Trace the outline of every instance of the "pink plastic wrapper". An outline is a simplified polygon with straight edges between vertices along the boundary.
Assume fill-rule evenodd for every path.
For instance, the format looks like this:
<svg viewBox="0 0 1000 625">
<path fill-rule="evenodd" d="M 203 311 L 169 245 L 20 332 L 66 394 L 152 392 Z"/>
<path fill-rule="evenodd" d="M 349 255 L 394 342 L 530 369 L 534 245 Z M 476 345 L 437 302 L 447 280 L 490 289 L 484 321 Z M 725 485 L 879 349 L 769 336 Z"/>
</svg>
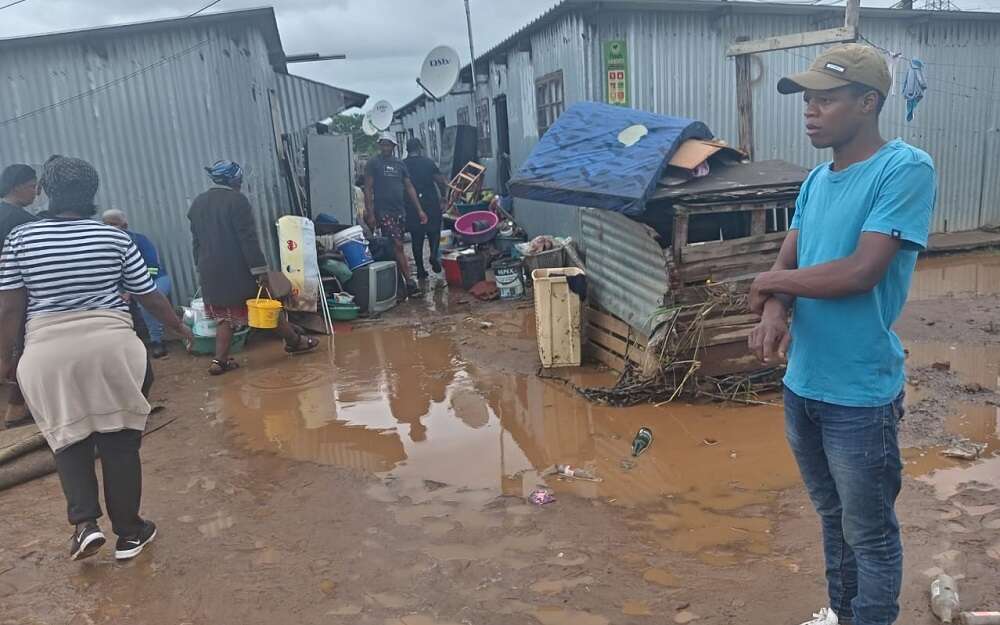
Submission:
<svg viewBox="0 0 1000 625">
<path fill-rule="evenodd" d="M 544 505 L 556 501 L 551 492 L 545 489 L 537 489 L 530 494 L 528 498 L 528 502 L 538 505 Z"/>
</svg>

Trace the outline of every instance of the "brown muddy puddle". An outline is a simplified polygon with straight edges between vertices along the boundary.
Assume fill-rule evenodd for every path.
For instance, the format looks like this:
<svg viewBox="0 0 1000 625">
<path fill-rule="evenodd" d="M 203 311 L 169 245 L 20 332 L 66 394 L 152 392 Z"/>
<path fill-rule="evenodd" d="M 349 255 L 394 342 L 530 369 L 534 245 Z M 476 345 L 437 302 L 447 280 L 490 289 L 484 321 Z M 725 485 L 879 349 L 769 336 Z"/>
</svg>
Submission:
<svg viewBox="0 0 1000 625">
<path fill-rule="evenodd" d="M 271 346 L 250 350 L 248 367 L 225 378 L 211 409 L 232 428 L 237 445 L 301 461 L 358 469 L 385 477 L 385 486 L 371 489 L 370 494 L 392 504 L 406 497 L 409 505 L 395 508 L 399 523 L 419 525 L 431 536 L 442 536 L 456 523 L 485 527 L 496 522 L 480 510 L 498 495 L 524 497 L 541 484 L 554 489 L 556 498 L 567 493 L 636 509 L 628 521 L 667 549 L 690 554 L 712 564 L 731 565 L 750 555 L 770 553 L 780 491 L 799 484 L 797 469 L 784 441 L 782 412 L 779 406 L 673 405 L 616 409 L 590 404 L 561 383 L 528 375 L 494 373 L 464 360 L 450 335 L 402 327 L 362 329 L 338 334 L 326 353 L 295 359 L 278 356 Z M 590 468 L 601 482 L 566 480 L 540 474 L 555 463 Z M 631 439 L 642 425 L 654 431 L 653 445 L 638 460 L 630 456 Z M 579 385 L 609 384 L 607 375 L 574 371 L 571 378 Z M 920 470 L 942 472 L 958 465 L 946 460 Z M 531 547 L 497 544 L 498 554 Z M 468 553 L 432 553 L 439 559 L 464 558 Z M 533 510 L 525 505 L 513 511 L 525 515 Z"/>
<path fill-rule="evenodd" d="M 982 254 L 965 254 L 961 255 L 926 258 L 919 261 L 911 283 L 908 300 L 915 301 L 951 297 L 970 297 L 1000 294 L 1000 255 Z"/>
<path fill-rule="evenodd" d="M 938 498 L 945 499 L 958 493 L 965 484 L 987 490 L 1000 489 L 1000 407 L 991 404 L 955 401 L 951 402 L 943 425 L 947 432 L 986 446 L 982 459 L 976 462 L 963 461 L 946 457 L 941 454 L 945 447 L 906 450 L 907 472 L 932 485 Z M 1000 346 L 989 344 L 972 345 L 943 342 L 912 342 L 907 345 L 909 367 L 929 366 L 935 363 L 947 363 L 956 375 L 958 384 L 977 384 L 986 389 L 1000 390 Z M 917 401 L 927 395 L 927 390 L 908 386 L 908 403 Z"/>
</svg>

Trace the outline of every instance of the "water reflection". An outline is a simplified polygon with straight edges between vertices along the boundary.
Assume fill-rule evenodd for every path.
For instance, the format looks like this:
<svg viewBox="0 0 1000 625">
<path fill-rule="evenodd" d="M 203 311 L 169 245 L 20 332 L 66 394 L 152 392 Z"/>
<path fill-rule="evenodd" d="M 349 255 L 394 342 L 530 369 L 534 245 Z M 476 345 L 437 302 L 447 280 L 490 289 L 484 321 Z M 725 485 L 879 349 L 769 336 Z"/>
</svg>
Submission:
<svg viewBox="0 0 1000 625">
<path fill-rule="evenodd" d="M 441 493 L 485 492 L 484 502 L 500 493 L 522 497 L 542 483 L 562 493 L 605 500 L 637 509 L 632 521 L 668 549 L 691 553 L 709 563 L 736 563 L 740 553 L 766 554 L 770 549 L 778 492 L 799 483 L 798 473 L 784 438 L 780 406 L 673 405 L 614 409 L 590 404 L 563 384 L 529 375 L 495 373 L 463 360 L 450 334 L 429 334 L 416 328 L 380 328 L 338 334 L 327 363 L 320 357 L 281 360 L 280 367 L 255 366 L 268 360 L 267 348 L 250 352 L 251 367 L 224 379 L 216 410 L 231 426 L 240 445 L 300 460 L 360 469 L 395 478 L 398 484 L 422 484 L 428 480 L 450 486 Z M 947 344 L 911 345 L 911 366 L 949 358 L 956 373 L 984 384 L 996 385 L 996 355 L 990 349 L 954 350 Z M 995 415 L 975 407 L 948 421 L 948 429 L 996 444 Z M 542 477 L 542 472 L 555 463 L 589 467 L 601 478 L 601 482 L 569 481 Z M 945 468 L 956 464 L 927 450 L 922 457 L 907 453 L 909 471 Z M 630 441 L 643 425 L 654 430 L 654 444 L 637 460 L 630 457 Z M 594 375 L 576 374 L 576 384 L 594 384 Z"/>
</svg>

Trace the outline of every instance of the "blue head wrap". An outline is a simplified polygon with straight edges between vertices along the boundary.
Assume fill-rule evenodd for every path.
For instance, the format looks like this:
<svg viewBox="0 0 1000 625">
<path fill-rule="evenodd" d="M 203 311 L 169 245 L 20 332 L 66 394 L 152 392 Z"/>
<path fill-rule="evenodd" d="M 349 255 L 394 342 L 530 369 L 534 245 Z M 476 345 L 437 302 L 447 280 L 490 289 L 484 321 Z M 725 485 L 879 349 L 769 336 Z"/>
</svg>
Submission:
<svg viewBox="0 0 1000 625">
<path fill-rule="evenodd" d="M 239 164 L 228 160 L 219 160 L 210 167 L 205 168 L 212 180 L 217 184 L 229 186 L 242 180 L 243 176 L 243 170 Z"/>
</svg>

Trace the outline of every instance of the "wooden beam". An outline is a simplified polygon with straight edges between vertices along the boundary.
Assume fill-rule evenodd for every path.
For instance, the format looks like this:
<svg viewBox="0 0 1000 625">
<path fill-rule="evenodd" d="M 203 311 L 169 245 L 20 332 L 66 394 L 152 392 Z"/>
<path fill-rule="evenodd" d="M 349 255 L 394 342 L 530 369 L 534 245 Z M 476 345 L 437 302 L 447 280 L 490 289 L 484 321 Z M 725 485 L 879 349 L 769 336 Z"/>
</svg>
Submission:
<svg viewBox="0 0 1000 625">
<path fill-rule="evenodd" d="M 845 11 L 845 28 L 852 29 L 857 32 L 860 14 L 860 0 L 847 0 L 847 3 Z"/>
<path fill-rule="evenodd" d="M 751 75 L 751 57 L 748 53 L 736 57 L 736 88 L 738 119 L 738 134 L 740 150 L 747 154 L 751 161 L 754 157 L 753 106 Z"/>
<path fill-rule="evenodd" d="M 732 57 L 739 57 L 743 55 L 803 47 L 836 43 L 853 42 L 857 40 L 857 27 L 846 26 L 832 29 L 791 34 L 750 41 L 734 43 L 727 48 L 726 55 Z"/>
</svg>

